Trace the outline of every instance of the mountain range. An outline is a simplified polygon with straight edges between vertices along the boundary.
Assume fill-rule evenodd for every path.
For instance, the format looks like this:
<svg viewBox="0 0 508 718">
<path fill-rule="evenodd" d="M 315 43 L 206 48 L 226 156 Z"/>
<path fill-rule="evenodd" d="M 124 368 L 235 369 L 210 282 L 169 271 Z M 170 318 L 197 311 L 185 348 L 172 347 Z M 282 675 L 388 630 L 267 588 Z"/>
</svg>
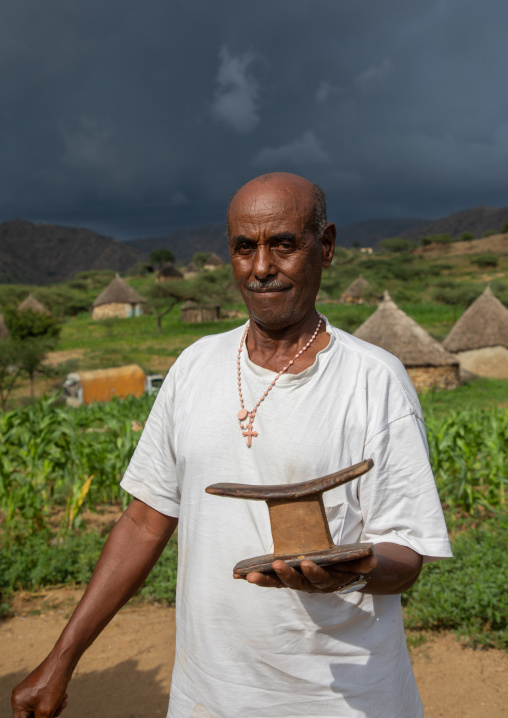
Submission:
<svg viewBox="0 0 508 718">
<path fill-rule="evenodd" d="M 40 224 L 18 219 L 0 224 L 0 283 L 46 284 L 70 279 L 79 271 L 107 269 L 124 272 L 149 259 L 150 252 L 163 247 L 172 250 L 178 264 L 187 264 L 196 252 L 215 252 L 227 262 L 228 254 L 224 225 L 208 225 L 155 237 L 140 238 L 121 242 L 88 229 L 47 224 Z M 416 240 L 422 237 L 446 233 L 456 237 L 467 231 L 478 238 L 486 231 L 500 231 L 508 222 L 508 208 L 478 207 L 462 211 L 433 221 L 411 218 L 400 218 L 371 220 L 338 227 L 337 244 L 345 246 L 377 247 L 383 238 L 398 236 Z"/>
</svg>

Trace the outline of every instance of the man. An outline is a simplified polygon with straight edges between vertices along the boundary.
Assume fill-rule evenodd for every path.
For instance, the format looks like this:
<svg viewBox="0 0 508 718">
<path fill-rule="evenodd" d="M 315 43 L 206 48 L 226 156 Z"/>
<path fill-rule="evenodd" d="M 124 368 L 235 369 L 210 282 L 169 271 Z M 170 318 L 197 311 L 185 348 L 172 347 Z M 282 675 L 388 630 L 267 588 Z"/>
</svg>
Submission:
<svg viewBox="0 0 508 718">
<path fill-rule="evenodd" d="M 49 657 L 13 692 L 14 718 L 60 715 L 66 704 L 66 687 L 79 657 L 148 575 L 179 520 L 179 559 L 177 593 L 177 643 L 169 712 L 171 718 L 197 715 L 224 718 L 316 716 L 415 718 L 423 714 L 405 645 L 399 595 L 416 581 L 423 561 L 451 555 L 446 530 L 427 456 L 423 422 L 417 396 L 401 364 L 394 357 L 327 324 L 314 310 L 322 269 L 331 265 L 336 227 L 326 221 L 324 195 L 315 185 L 296 175 L 277 173 L 254 179 L 237 192 L 230 205 L 228 219 L 230 252 L 234 276 L 249 313 L 249 326 L 197 341 L 175 363 L 159 395 L 122 484 L 135 498 L 113 530 L 82 601 Z M 231 578 L 232 566 L 242 558 L 270 552 L 270 525 L 264 502 L 236 501 L 205 494 L 206 485 L 218 482 L 269 484 L 298 482 L 331 473 L 369 457 L 375 467 L 362 478 L 323 494 L 334 543 L 373 541 L 376 550 L 372 557 L 324 568 L 303 560 L 299 572 L 281 561 L 274 561 L 275 574 L 250 573 L 246 581 Z M 340 592 L 347 585 L 357 591 Z"/>
</svg>

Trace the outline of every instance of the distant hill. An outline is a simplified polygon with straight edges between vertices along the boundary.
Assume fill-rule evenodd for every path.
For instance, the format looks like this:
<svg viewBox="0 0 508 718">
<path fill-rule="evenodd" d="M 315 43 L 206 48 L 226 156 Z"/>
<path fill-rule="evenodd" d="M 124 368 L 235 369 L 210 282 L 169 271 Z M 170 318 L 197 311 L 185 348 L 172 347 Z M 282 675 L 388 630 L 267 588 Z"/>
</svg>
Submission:
<svg viewBox="0 0 508 718">
<path fill-rule="evenodd" d="M 448 234 L 459 238 L 464 232 L 472 233 L 475 238 L 479 238 L 487 231 L 494 231 L 500 233 L 505 224 L 508 223 L 508 208 L 477 207 L 458 212 L 417 227 L 409 228 L 399 235 L 409 239 L 417 239 L 438 234 Z"/>
<path fill-rule="evenodd" d="M 229 262 L 229 256 L 225 225 L 208 225 L 192 229 L 184 230 L 160 236 L 128 240 L 125 244 L 147 254 L 159 248 L 166 248 L 172 251 L 178 263 L 189 263 L 196 252 L 216 252 L 224 261 Z"/>
<path fill-rule="evenodd" d="M 229 261 L 228 245 L 225 233 L 226 229 L 224 225 L 207 225 L 202 227 L 181 231 L 161 236 L 129 240 L 127 244 L 136 248 L 148 254 L 156 249 L 163 247 L 171 250 L 175 256 L 177 262 L 186 263 L 190 261 L 195 252 L 216 252 L 224 261 Z M 361 247 L 370 246 L 375 247 L 382 238 L 398 236 L 402 231 L 427 224 L 429 220 L 396 218 L 367 221 L 338 227 L 337 244 L 348 247 L 354 242 L 358 242 Z"/>
<path fill-rule="evenodd" d="M 382 239 L 400 236 L 404 232 L 412 230 L 418 231 L 419 228 L 428 224 L 428 220 L 421 219 L 401 218 L 395 218 L 391 219 L 385 219 L 371 220 L 337 227 L 337 244 L 346 247 L 351 247 L 353 243 L 357 242 L 361 247 L 370 247 L 375 248 Z"/>
<path fill-rule="evenodd" d="M 84 228 L 76 228 L 45 224 L 36 224 L 21 220 L 14 220 L 0 224 L 0 283 L 14 283 L 43 284 L 71 279 L 78 271 L 109 269 L 123 272 L 145 259 L 143 253 L 136 248 Z"/>
</svg>

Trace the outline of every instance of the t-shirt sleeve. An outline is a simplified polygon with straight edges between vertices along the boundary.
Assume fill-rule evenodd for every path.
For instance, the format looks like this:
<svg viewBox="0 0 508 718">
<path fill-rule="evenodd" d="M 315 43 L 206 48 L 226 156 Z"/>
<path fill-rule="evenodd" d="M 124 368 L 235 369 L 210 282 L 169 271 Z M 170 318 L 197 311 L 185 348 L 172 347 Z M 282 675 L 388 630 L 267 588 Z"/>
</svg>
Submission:
<svg viewBox="0 0 508 718">
<path fill-rule="evenodd" d="M 424 557 L 425 562 L 452 556 L 442 509 L 429 460 L 424 424 L 413 412 L 392 422 L 383 430 L 370 439 L 365 447 L 364 458 L 373 458 L 374 468 L 359 481 L 359 494 L 364 526 L 361 540 L 375 543 L 386 542 L 408 546 Z"/>
<path fill-rule="evenodd" d="M 175 518 L 179 516 L 180 493 L 177 481 L 174 445 L 174 412 L 170 389 L 171 381 L 170 372 L 158 395 L 132 458 L 120 484 L 123 489 L 159 512 Z"/>
</svg>

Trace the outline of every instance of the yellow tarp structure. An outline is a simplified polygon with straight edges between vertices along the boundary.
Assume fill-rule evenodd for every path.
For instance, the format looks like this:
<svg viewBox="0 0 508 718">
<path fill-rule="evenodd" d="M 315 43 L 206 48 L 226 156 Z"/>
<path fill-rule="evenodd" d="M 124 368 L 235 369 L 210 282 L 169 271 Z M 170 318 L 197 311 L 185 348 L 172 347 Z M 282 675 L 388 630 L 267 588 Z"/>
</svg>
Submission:
<svg viewBox="0 0 508 718">
<path fill-rule="evenodd" d="M 100 370 L 78 372 L 81 384 L 84 404 L 89 404 L 95 401 L 103 402 L 112 400 L 113 397 L 124 398 L 130 395 L 139 396 L 144 393 L 146 376 L 144 371 L 136 364 Z"/>
</svg>

